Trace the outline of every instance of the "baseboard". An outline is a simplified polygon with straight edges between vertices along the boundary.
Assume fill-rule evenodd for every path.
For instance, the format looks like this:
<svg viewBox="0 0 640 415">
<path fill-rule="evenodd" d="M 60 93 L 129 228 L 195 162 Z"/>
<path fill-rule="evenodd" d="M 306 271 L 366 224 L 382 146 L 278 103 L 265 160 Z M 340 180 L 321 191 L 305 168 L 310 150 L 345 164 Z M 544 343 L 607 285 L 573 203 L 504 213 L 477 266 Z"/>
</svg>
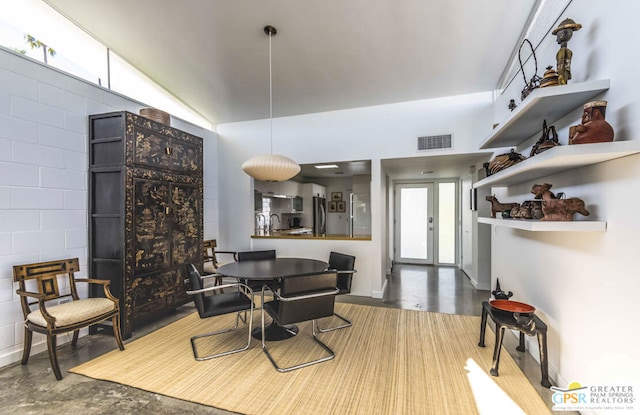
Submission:
<svg viewBox="0 0 640 415">
<path fill-rule="evenodd" d="M 387 280 L 385 279 L 383 286 L 381 291 L 372 291 L 371 296 L 373 298 L 378 299 L 382 299 L 383 297 L 383 295 L 386 289 L 387 284 Z"/>
<path fill-rule="evenodd" d="M 474 287 L 475 288 L 478 290 L 491 290 L 491 285 L 489 284 L 483 283 L 479 283 L 471 278 L 469 278 L 469 280 Z"/>
<path fill-rule="evenodd" d="M 22 361 L 23 347 L 25 346 L 21 343 L 5 350 L 4 354 L 0 355 L 0 368 Z M 30 356 L 47 351 L 46 336 L 35 333 L 34 332 Z M 58 347 L 64 344 L 71 342 L 73 334 L 72 332 L 63 334 L 57 336 L 57 345 Z M 80 330 L 79 336 L 82 337 L 88 334 L 87 328 Z"/>
</svg>

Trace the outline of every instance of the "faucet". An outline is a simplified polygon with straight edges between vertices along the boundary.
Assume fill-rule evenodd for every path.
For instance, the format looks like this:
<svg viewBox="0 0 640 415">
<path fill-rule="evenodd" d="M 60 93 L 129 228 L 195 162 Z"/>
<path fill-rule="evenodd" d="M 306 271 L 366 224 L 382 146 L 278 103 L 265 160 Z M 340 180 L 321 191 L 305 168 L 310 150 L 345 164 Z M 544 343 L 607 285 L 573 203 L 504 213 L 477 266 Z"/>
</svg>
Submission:
<svg viewBox="0 0 640 415">
<path fill-rule="evenodd" d="M 257 213 L 256 216 L 257 221 L 256 234 L 259 234 L 261 230 L 264 231 L 266 231 L 266 220 L 265 216 L 261 213 Z M 260 223 L 260 218 L 262 218 L 262 221 L 263 225 L 261 228 Z"/>
<path fill-rule="evenodd" d="M 269 217 L 269 232 L 270 234 L 273 230 L 273 226 L 272 217 L 276 216 L 275 217 L 277 220 L 278 218 L 278 224 L 280 224 L 280 219 L 278 215 L 276 214 L 271 214 Z"/>
</svg>

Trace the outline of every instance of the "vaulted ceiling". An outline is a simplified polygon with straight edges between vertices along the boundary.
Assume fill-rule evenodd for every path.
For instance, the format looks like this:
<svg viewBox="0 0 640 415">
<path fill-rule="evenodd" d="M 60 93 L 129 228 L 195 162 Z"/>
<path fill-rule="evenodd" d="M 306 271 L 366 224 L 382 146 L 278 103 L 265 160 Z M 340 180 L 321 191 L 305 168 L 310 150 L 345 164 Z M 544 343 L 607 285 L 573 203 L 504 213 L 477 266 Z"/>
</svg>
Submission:
<svg viewBox="0 0 640 415">
<path fill-rule="evenodd" d="M 540 0 L 244 0 L 44 0 L 83 28 L 126 60 L 215 124 L 269 117 L 268 39 L 263 30 L 265 25 L 274 25 L 279 33 L 272 39 L 273 69 L 273 105 L 274 117 L 384 104 L 492 90 L 498 82 L 506 65 L 519 45 L 523 30 Z"/>
</svg>

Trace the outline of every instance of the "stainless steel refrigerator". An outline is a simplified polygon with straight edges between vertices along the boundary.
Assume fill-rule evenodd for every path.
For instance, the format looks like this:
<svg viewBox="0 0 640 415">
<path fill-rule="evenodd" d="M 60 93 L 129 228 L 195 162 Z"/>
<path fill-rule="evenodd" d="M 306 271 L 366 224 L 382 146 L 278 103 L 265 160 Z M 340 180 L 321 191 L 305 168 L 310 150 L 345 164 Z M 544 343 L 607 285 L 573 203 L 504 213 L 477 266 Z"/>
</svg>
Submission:
<svg viewBox="0 0 640 415">
<path fill-rule="evenodd" d="M 313 197 L 313 235 L 326 235 L 326 199 L 319 197 Z"/>
</svg>

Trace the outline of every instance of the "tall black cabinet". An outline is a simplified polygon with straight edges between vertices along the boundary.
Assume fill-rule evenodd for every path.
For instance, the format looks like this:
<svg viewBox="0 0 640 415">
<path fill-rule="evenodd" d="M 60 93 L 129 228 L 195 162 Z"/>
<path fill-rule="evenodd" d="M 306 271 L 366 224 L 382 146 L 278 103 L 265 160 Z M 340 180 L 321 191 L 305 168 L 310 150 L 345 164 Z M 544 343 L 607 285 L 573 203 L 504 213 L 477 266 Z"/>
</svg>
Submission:
<svg viewBox="0 0 640 415">
<path fill-rule="evenodd" d="M 111 280 L 110 289 L 121 302 L 121 326 L 124 338 L 129 338 L 136 324 L 149 320 L 189 301 L 184 283 L 187 276 L 185 263 L 202 264 L 203 222 L 202 214 L 203 198 L 203 150 L 201 138 L 132 113 L 123 111 L 89 116 L 89 277 Z M 91 291 L 90 296 L 99 296 L 98 291 Z"/>
</svg>

